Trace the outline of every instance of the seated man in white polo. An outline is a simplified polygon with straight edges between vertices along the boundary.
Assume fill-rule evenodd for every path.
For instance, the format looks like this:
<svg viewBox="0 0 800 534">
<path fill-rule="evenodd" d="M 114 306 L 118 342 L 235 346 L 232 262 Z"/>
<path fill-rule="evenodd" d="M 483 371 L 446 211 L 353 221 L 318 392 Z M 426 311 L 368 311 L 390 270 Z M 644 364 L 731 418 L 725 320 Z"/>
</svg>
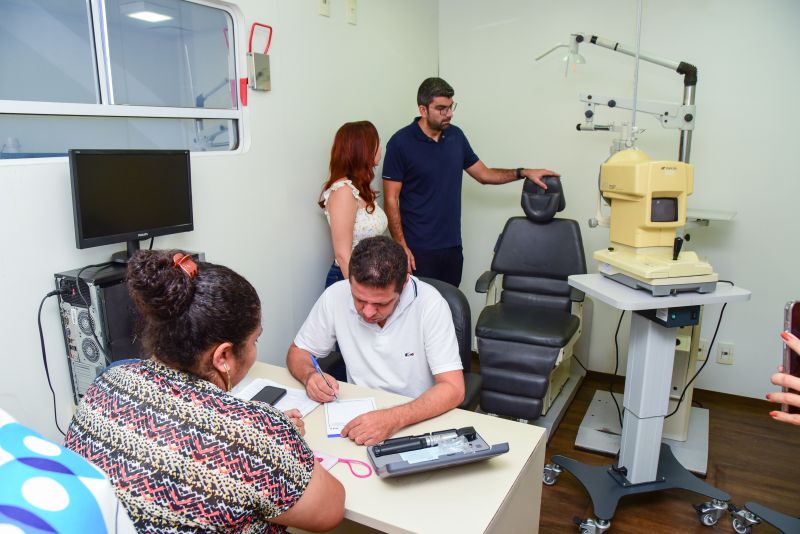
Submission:
<svg viewBox="0 0 800 534">
<path fill-rule="evenodd" d="M 359 444 L 372 445 L 380 442 L 407 426 L 434 417 L 458 406 L 464 399 L 464 381 L 452 317 L 448 304 L 435 288 L 408 274 L 406 255 L 402 247 L 386 236 L 363 239 L 352 252 L 349 267 L 349 279 L 333 284 L 319 298 L 291 345 L 287 357 L 287 366 L 292 375 L 304 384 L 309 397 L 320 402 L 334 401 L 339 385 L 332 376 L 317 372 L 311 356 L 324 357 L 332 351 L 337 341 L 347 367 L 348 381 L 363 386 L 401 394 L 413 398 L 409 402 L 392 408 L 377 410 L 357 417 L 344 427 L 341 434 Z"/>
</svg>

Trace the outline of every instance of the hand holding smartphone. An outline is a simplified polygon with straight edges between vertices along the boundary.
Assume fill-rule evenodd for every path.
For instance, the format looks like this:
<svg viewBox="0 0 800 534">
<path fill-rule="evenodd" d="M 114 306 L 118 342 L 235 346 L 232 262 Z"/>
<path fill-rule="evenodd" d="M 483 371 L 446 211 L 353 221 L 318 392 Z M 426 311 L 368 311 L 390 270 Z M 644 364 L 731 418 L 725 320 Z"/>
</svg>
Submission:
<svg viewBox="0 0 800 534">
<path fill-rule="evenodd" d="M 785 308 L 785 319 L 784 330 L 790 332 L 795 336 L 800 338 L 800 301 L 789 301 Z M 785 373 L 800 378 L 800 354 L 791 349 L 787 344 L 784 344 L 783 367 Z M 785 412 L 795 414 L 800 414 L 800 407 L 784 404 L 781 409 Z M 782 391 L 796 394 L 800 394 L 800 392 L 784 387 Z"/>
<path fill-rule="evenodd" d="M 251 400 L 254 400 L 266 403 L 274 406 L 287 392 L 286 389 L 272 386 L 266 386 L 253 396 Z"/>
</svg>

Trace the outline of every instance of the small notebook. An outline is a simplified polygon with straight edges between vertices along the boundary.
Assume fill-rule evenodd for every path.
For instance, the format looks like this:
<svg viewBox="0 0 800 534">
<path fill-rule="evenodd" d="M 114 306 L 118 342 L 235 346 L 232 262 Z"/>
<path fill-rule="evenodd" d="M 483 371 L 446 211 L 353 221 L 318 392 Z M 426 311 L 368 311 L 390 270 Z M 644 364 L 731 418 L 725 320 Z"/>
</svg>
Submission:
<svg viewBox="0 0 800 534">
<path fill-rule="evenodd" d="M 370 398 L 350 399 L 341 399 L 331 402 L 325 404 L 326 424 L 326 430 L 328 437 L 341 437 L 341 431 L 351 420 L 360 415 L 368 412 L 376 410 L 375 399 L 371 397 Z"/>
</svg>

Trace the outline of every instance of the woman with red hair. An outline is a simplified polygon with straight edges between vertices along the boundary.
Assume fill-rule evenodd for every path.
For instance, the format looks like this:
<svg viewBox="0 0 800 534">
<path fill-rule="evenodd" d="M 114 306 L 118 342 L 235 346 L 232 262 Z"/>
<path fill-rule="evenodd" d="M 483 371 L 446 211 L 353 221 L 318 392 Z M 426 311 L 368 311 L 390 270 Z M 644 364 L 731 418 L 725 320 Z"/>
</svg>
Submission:
<svg viewBox="0 0 800 534">
<path fill-rule="evenodd" d="M 330 167 L 330 175 L 324 185 L 319 204 L 324 211 L 330 225 L 334 254 L 334 261 L 327 276 L 325 288 L 349 276 L 348 266 L 352 250 L 362 239 L 384 234 L 388 224 L 386 214 L 376 203 L 376 193 L 371 187 L 371 183 L 374 178 L 374 168 L 380 162 L 381 152 L 379 135 L 374 125 L 368 121 L 349 122 L 340 127 L 335 136 L 331 152 Z"/>
</svg>

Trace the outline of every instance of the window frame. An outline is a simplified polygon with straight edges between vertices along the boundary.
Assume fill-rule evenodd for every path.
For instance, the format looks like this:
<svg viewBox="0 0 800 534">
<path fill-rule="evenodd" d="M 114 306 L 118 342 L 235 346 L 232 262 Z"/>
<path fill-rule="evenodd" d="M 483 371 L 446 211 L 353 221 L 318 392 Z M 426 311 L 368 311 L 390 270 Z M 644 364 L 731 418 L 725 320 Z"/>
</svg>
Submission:
<svg viewBox="0 0 800 534">
<path fill-rule="evenodd" d="M 0 100 L 0 115 L 63 116 L 100 118 L 105 117 L 132 118 L 221 119 L 234 121 L 237 141 L 236 147 L 229 150 L 202 151 L 189 149 L 193 156 L 199 154 L 235 154 L 243 152 L 247 144 L 245 135 L 246 115 L 240 92 L 245 66 L 240 59 L 239 47 L 241 23 L 240 13 L 234 6 L 202 0 L 178 0 L 225 11 L 231 19 L 233 36 L 230 40 L 233 51 L 233 63 L 237 106 L 233 109 L 133 105 L 127 104 L 114 104 L 111 83 L 111 60 L 107 35 L 106 17 L 100 13 L 105 9 L 105 0 L 85 0 L 90 13 L 91 27 L 91 40 L 94 52 L 94 81 L 97 95 L 101 103 L 94 104 L 61 102 L 11 100 Z M 10 159 L 0 159 L 0 164 L 41 161 L 66 158 L 66 156 Z"/>
</svg>

